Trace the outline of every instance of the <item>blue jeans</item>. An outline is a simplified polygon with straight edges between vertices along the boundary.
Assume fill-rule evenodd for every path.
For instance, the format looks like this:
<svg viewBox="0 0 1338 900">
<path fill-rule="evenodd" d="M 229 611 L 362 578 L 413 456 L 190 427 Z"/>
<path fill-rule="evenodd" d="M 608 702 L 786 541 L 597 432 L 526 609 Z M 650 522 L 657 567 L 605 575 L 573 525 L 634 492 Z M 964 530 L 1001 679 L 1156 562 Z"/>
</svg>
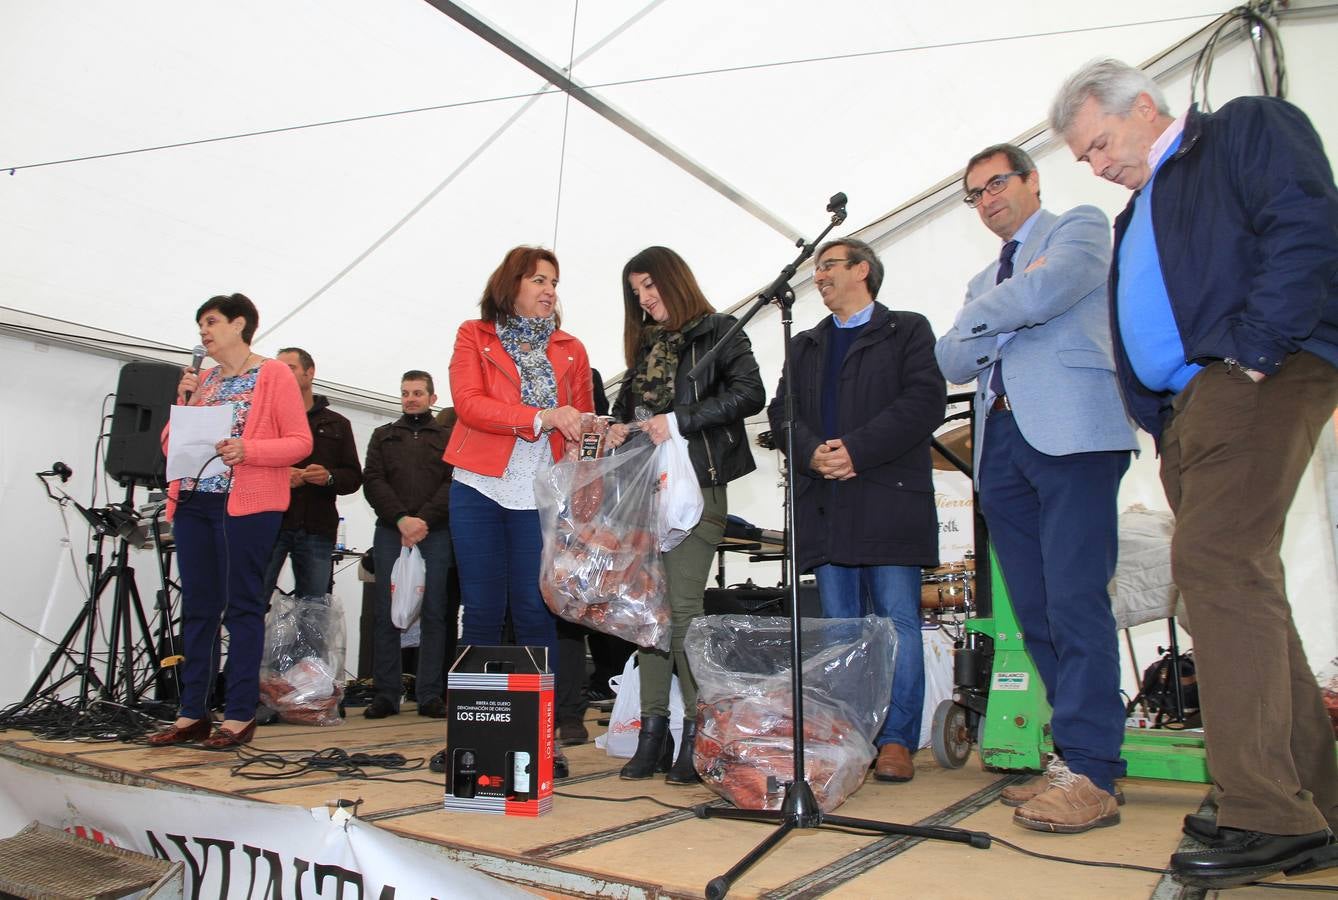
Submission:
<svg viewBox="0 0 1338 900">
<path fill-rule="evenodd" d="M 913 752 L 919 748 L 925 685 L 923 651 L 919 613 L 922 569 L 916 566 L 847 566 L 824 564 L 815 569 L 824 616 L 830 618 L 857 618 L 871 613 L 891 620 L 897 636 L 891 698 L 883 728 L 873 743 L 880 747 L 889 743 L 901 744 Z"/>
<path fill-rule="evenodd" d="M 226 627 L 230 638 L 225 672 L 226 692 L 225 718 L 245 722 L 255 718 L 259 692 L 259 672 L 265 637 L 264 619 L 269 596 L 262 595 L 263 576 L 283 515 L 279 512 L 265 512 L 236 517 L 226 513 L 227 493 L 184 492 L 175 512 L 173 528 L 182 586 L 182 619 L 184 662 L 182 666 L 180 716 L 199 720 L 207 713 L 208 696 L 218 665 L 221 627 Z"/>
<path fill-rule="evenodd" d="M 265 577 L 263 596 L 267 604 L 275 589 L 285 561 L 291 557 L 295 585 L 293 594 L 298 597 L 324 597 L 332 591 L 334 539 L 300 529 L 280 529 Z"/>
<path fill-rule="evenodd" d="M 443 525 L 434 527 L 417 545 L 425 565 L 425 585 L 420 617 L 421 633 L 415 689 L 416 700 L 421 704 L 434 698 L 444 698 L 447 636 L 447 587 L 452 558 L 451 531 Z M 391 621 L 391 572 L 402 551 L 401 535 L 397 529 L 377 524 L 374 533 L 373 550 L 376 575 L 376 601 L 373 643 L 373 682 L 377 695 L 389 699 L 398 710 L 403 691 L 400 631 Z"/>
<path fill-rule="evenodd" d="M 556 618 L 548 609 L 540 595 L 538 583 L 542 546 L 542 538 L 537 510 L 508 510 L 470 486 L 455 481 L 450 488 L 450 514 L 461 587 L 463 614 L 461 644 L 491 646 L 501 645 L 504 622 L 509 603 L 516 642 L 523 646 L 545 647 L 547 651 L 549 669 L 556 675 L 558 666 Z"/>
<path fill-rule="evenodd" d="M 1047 692 L 1054 744 L 1072 771 L 1089 777 L 1096 786 L 1110 792 L 1127 767 L 1120 755 L 1125 718 L 1121 695 L 1117 631 L 1107 587 L 1114 573 L 1118 548 L 1117 489 L 1130 460 L 1129 451 L 1103 451 L 1054 456 L 1041 453 L 1028 444 L 1010 412 L 996 412 L 987 420 L 979 472 L 979 501 L 1027 649 Z"/>
</svg>

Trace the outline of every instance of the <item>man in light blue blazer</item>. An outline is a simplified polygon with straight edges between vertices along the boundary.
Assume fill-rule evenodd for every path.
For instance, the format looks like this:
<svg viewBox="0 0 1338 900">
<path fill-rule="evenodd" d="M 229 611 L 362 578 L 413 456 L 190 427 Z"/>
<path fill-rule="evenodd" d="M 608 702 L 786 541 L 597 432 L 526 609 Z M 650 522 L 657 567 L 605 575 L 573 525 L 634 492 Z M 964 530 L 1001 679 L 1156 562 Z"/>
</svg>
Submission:
<svg viewBox="0 0 1338 900">
<path fill-rule="evenodd" d="M 1052 732 L 1059 755 L 1049 761 L 1045 775 L 1003 793 L 1018 825 L 1042 831 L 1075 833 L 1119 823 L 1117 779 L 1126 773 L 1120 754 L 1124 725 L 1116 629 L 1107 589 L 1117 558 L 1117 491 L 1136 441 L 1117 386 L 1112 353 L 1106 283 L 1111 254 L 1110 226 L 1100 210 L 1084 205 L 1057 216 L 1041 208 L 1039 176 L 1031 159 L 1022 149 L 1006 144 L 989 147 L 969 160 L 964 178 L 965 201 L 1004 243 L 999 257 L 971 280 L 962 310 L 935 348 L 941 370 L 955 384 L 977 379 L 973 452 L 978 498 L 1028 647 L 1053 710 Z"/>
</svg>

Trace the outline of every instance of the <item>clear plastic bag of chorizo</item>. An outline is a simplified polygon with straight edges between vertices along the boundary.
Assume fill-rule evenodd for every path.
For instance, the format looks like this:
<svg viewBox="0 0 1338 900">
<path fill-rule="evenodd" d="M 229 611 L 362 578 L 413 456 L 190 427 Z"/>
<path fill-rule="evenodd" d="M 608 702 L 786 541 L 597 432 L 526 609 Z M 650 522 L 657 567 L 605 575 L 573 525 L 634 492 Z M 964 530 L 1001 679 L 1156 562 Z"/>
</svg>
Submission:
<svg viewBox="0 0 1338 900">
<path fill-rule="evenodd" d="M 783 798 L 783 786 L 794 779 L 793 751 L 795 727 L 791 697 L 791 624 L 788 618 L 727 615 L 695 618 L 683 644 L 699 688 L 695 764 L 706 785 L 742 809 L 779 809 Z M 870 616 L 858 619 L 808 619 L 803 622 L 804 736 L 806 776 L 822 811 L 831 812 L 862 784 L 876 752 L 872 743 L 882 726 L 891 692 L 897 639 L 890 620 Z"/>
<path fill-rule="evenodd" d="M 581 442 L 570 442 L 564 459 L 541 469 L 534 484 L 543 537 L 540 589 L 548 608 L 564 619 L 631 641 L 641 647 L 669 650 L 670 620 L 664 572 L 655 536 L 660 502 L 655 448 L 649 438 L 635 431 L 617 451 L 607 451 L 603 439 L 609 423 L 590 415 L 583 417 Z"/>
</svg>

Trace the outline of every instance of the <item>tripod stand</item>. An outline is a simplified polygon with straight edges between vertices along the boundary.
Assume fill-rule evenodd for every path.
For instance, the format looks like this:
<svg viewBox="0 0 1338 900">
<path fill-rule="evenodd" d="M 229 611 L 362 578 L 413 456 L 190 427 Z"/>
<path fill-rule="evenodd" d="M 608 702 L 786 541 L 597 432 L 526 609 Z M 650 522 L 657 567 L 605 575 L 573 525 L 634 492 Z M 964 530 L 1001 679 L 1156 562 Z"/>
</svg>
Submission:
<svg viewBox="0 0 1338 900">
<path fill-rule="evenodd" d="M 158 649 L 140 597 L 129 555 L 137 523 L 133 510 L 134 482 L 127 485 L 124 503 L 90 511 L 67 496 L 57 497 L 43 481 L 49 495 L 59 503 L 72 503 L 95 532 L 97 545 L 88 558 L 91 567 L 90 594 L 20 704 L 23 708 L 39 698 L 55 696 L 65 684 L 78 677 L 79 691 L 75 706 L 82 711 L 88 707 L 96 690 L 98 699 L 134 708 L 162 675 Z M 94 647 L 102 598 L 110 588 L 112 599 L 111 615 L 108 620 L 106 660 L 101 677 L 97 673 Z M 172 631 L 166 584 L 159 594 L 159 638 Z M 113 536 L 117 543 L 110 566 L 103 568 L 104 542 Z M 136 681 L 136 657 L 146 657 L 151 676 Z M 48 685 L 48 680 L 64 659 L 75 662 L 70 671 Z"/>
<path fill-rule="evenodd" d="M 737 879 L 794 830 L 828 826 L 854 828 L 881 834 L 898 835 L 965 843 L 982 850 L 990 847 L 991 837 L 986 833 L 954 828 L 913 826 L 826 814 L 820 808 L 806 774 L 804 742 L 802 619 L 799 596 L 794 470 L 794 393 L 790 353 L 794 293 L 789 283 L 802 263 L 809 259 L 826 235 L 846 219 L 846 196 L 840 192 L 831 198 L 826 211 L 832 214 L 830 223 L 812 243 L 799 240 L 800 255 L 783 268 L 778 278 L 758 296 L 753 305 L 688 374 L 689 380 L 697 381 L 712 363 L 718 353 L 763 307 L 774 303 L 780 308 L 783 337 L 784 408 L 786 473 L 785 478 L 785 518 L 787 539 L 783 569 L 791 597 L 791 680 L 793 727 L 793 781 L 787 785 L 780 810 L 752 810 L 698 806 L 693 810 L 699 818 L 719 818 L 776 823 L 778 827 L 733 867 L 707 884 L 705 894 L 711 900 L 723 898 Z"/>
</svg>

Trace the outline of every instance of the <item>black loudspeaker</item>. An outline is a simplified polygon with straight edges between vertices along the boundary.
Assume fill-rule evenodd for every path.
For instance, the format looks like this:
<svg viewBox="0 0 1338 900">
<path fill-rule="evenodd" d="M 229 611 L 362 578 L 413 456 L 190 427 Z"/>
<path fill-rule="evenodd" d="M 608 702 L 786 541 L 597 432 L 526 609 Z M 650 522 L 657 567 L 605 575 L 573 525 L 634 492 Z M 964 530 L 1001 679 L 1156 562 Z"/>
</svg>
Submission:
<svg viewBox="0 0 1338 900">
<path fill-rule="evenodd" d="M 181 367 L 163 363 L 131 362 L 121 368 L 105 461 L 106 471 L 123 487 L 133 484 L 160 488 L 165 486 L 165 458 L 161 448 L 161 434 L 169 419 L 170 409 L 176 398 L 176 389 L 181 377 Z"/>
<path fill-rule="evenodd" d="M 790 617 L 790 593 L 788 588 L 767 588 L 752 586 L 736 586 L 728 589 L 710 588 L 704 591 L 704 611 L 706 615 L 739 614 Z M 805 619 L 822 617 L 822 609 L 816 584 L 801 583 L 799 589 L 801 612 Z"/>
</svg>

